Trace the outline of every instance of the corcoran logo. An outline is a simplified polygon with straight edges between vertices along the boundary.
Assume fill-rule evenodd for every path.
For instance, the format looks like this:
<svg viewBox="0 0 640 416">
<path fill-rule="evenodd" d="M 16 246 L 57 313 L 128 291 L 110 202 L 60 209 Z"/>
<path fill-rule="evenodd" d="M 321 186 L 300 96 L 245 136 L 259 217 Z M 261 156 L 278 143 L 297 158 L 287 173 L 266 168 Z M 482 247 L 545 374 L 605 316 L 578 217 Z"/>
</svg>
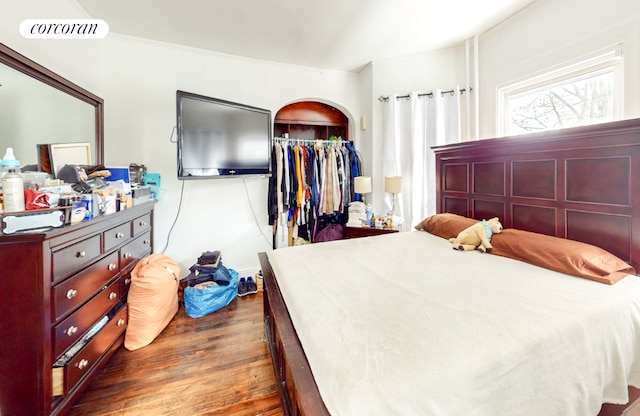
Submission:
<svg viewBox="0 0 640 416">
<path fill-rule="evenodd" d="M 26 19 L 20 25 L 19 29 L 22 36 L 29 39 L 100 39 L 106 37 L 109 31 L 109 26 L 104 20 L 98 19 Z"/>
</svg>

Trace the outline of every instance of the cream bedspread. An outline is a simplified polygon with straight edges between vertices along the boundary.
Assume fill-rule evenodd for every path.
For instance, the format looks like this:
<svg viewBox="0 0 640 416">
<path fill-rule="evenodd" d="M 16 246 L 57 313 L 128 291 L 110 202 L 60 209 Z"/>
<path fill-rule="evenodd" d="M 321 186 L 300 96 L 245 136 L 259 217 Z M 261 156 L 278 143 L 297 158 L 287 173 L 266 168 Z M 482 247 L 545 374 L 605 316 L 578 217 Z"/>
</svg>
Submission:
<svg viewBox="0 0 640 416">
<path fill-rule="evenodd" d="M 455 252 L 447 241 L 423 232 L 408 232 L 279 249 L 267 253 L 326 407 L 333 416 L 361 415 L 487 415 L 583 416 L 597 414 L 602 402 L 623 403 L 627 401 L 627 385 L 640 386 L 640 276 L 629 276 L 611 286 L 546 270 L 510 259 L 477 252 Z"/>
</svg>

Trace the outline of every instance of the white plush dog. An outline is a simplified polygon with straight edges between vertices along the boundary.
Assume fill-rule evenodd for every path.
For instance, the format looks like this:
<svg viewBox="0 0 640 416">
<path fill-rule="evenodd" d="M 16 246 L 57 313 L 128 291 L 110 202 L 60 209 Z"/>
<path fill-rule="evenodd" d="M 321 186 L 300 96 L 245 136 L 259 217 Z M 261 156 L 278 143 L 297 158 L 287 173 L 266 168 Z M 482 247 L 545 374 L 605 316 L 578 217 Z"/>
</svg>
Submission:
<svg viewBox="0 0 640 416">
<path fill-rule="evenodd" d="M 492 248 L 490 241 L 492 234 L 501 232 L 503 228 L 497 217 L 491 218 L 493 219 L 480 221 L 460 232 L 456 238 L 450 238 L 449 240 L 453 245 L 453 250 L 470 251 L 476 249 L 484 253 Z"/>
</svg>

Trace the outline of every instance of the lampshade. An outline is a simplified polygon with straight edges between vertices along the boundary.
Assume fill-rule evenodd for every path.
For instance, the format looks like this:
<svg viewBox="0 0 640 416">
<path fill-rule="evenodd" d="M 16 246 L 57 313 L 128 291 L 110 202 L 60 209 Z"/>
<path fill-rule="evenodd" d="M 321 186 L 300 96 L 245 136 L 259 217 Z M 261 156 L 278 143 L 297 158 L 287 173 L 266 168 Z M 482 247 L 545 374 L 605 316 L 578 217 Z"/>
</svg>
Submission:
<svg viewBox="0 0 640 416">
<path fill-rule="evenodd" d="M 359 176 L 354 178 L 354 192 L 359 194 L 363 194 L 370 193 L 372 189 L 371 180 L 371 178 L 366 176 Z"/>
<path fill-rule="evenodd" d="M 401 193 L 402 191 L 402 177 L 400 176 L 392 176 L 388 177 L 385 177 L 385 192 L 397 194 L 395 193 Z"/>
</svg>

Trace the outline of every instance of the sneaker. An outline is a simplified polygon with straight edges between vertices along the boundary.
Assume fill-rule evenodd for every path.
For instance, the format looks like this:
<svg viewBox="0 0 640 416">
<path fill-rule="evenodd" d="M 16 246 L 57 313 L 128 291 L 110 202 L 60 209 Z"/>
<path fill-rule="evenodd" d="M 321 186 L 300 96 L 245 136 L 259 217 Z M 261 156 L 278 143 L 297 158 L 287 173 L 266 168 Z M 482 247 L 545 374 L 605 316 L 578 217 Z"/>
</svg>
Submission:
<svg viewBox="0 0 640 416">
<path fill-rule="evenodd" d="M 248 294 L 248 286 L 246 281 L 244 277 L 239 279 L 238 290 L 238 296 L 244 296 Z"/>
<path fill-rule="evenodd" d="M 254 281 L 252 277 L 248 277 L 246 281 L 247 290 L 247 294 L 256 294 L 258 290 L 257 289 L 257 285 L 255 281 Z"/>
</svg>

